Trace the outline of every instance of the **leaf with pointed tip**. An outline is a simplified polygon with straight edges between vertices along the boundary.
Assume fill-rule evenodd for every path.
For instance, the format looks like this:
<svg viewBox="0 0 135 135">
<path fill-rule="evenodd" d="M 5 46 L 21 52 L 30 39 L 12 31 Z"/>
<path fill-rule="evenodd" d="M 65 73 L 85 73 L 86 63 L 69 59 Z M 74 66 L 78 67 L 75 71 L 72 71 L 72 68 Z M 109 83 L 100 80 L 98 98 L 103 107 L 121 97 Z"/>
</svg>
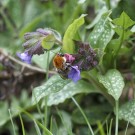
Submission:
<svg viewBox="0 0 135 135">
<path fill-rule="evenodd" d="M 119 119 L 124 119 L 124 120 L 129 122 L 135 126 L 135 100 L 131 100 L 133 101 L 130 101 L 120 107 L 119 112 Z"/>
<path fill-rule="evenodd" d="M 33 104 L 37 104 L 35 103 L 38 102 L 43 98 L 46 96 L 48 96 L 47 106 L 48 104 L 48 106 L 55 105 L 56 105 L 65 101 L 66 99 L 71 97 L 76 94 L 80 93 L 84 93 L 97 92 L 90 84 L 82 80 L 81 80 L 76 83 L 74 83 L 69 80 L 64 80 L 57 75 L 56 75 L 52 77 L 46 82 L 46 83 L 41 86 L 34 88 L 32 95 L 32 100 Z"/>
<path fill-rule="evenodd" d="M 74 45 L 73 40 L 76 33 L 80 26 L 84 24 L 84 18 L 86 15 L 87 14 L 82 14 L 78 19 L 74 20 L 75 21 L 71 24 L 69 26 L 66 31 L 64 35 L 63 42 L 63 47 L 62 48 L 63 52 L 69 53 L 73 53 L 74 51 Z"/>
<path fill-rule="evenodd" d="M 102 75 L 98 75 L 99 82 L 103 84 L 106 89 L 107 89 L 109 94 L 113 96 L 115 100 L 118 100 L 121 95 L 122 91 L 124 87 L 124 83 L 123 78 L 118 70 L 114 69 L 112 69 L 108 71 L 104 76 Z"/>
<path fill-rule="evenodd" d="M 135 23 L 132 19 L 131 21 L 130 17 L 124 12 L 123 11 L 119 18 L 114 19 L 113 22 L 115 24 L 122 27 L 122 28 L 126 29 L 133 25 L 134 23 L 135 25 Z"/>
<path fill-rule="evenodd" d="M 111 26 L 111 22 L 109 20 L 109 16 L 111 12 L 106 12 L 106 13 L 102 15 L 99 21 L 95 26 L 93 31 L 90 33 L 89 37 L 89 41 L 92 47 L 94 48 L 98 48 L 99 51 L 98 54 L 100 58 L 103 57 L 104 53 L 104 51 L 107 45 L 110 41 L 111 40 L 114 33 L 114 31 Z"/>
</svg>

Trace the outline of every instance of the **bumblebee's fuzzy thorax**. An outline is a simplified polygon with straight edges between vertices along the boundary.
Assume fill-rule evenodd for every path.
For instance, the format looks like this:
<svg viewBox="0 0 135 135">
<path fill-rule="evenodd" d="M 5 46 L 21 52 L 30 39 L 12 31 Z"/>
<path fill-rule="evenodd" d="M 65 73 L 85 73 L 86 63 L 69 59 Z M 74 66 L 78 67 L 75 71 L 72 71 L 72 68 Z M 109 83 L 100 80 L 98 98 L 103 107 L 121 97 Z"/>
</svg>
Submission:
<svg viewBox="0 0 135 135">
<path fill-rule="evenodd" d="M 53 62 L 54 68 L 55 66 L 58 70 L 61 69 L 59 70 L 64 70 L 65 68 L 66 59 L 65 58 L 63 55 L 58 54 L 54 57 Z"/>
</svg>

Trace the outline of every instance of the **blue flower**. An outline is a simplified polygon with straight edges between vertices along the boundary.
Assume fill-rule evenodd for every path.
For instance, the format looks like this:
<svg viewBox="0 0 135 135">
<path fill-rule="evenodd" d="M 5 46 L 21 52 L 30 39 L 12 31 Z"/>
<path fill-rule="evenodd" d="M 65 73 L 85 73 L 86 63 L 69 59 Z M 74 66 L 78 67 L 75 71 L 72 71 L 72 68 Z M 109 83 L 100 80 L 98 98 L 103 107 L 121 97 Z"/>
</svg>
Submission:
<svg viewBox="0 0 135 135">
<path fill-rule="evenodd" d="M 71 69 L 68 74 L 68 78 L 73 80 L 75 83 L 79 80 L 80 80 L 81 76 L 80 78 L 80 69 L 79 71 L 78 66 L 71 66 Z"/>
<path fill-rule="evenodd" d="M 23 52 L 25 53 L 17 53 L 17 55 L 22 61 L 27 63 L 30 64 L 31 63 L 32 55 L 29 55 L 28 52 Z"/>
</svg>

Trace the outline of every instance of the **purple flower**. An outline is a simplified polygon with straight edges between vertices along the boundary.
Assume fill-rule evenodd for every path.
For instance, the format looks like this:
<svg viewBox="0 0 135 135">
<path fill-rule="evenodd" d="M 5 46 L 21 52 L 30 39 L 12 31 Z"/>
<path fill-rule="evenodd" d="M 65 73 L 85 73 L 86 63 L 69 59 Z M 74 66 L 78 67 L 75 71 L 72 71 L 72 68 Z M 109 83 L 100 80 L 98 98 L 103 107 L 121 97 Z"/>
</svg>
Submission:
<svg viewBox="0 0 135 135">
<path fill-rule="evenodd" d="M 32 55 L 29 55 L 28 52 L 23 52 L 25 53 L 17 53 L 17 55 L 22 61 L 27 63 L 30 64 L 31 63 Z"/>
<path fill-rule="evenodd" d="M 72 63 L 75 59 L 72 55 L 65 53 L 64 56 L 66 59 L 67 64 L 68 63 Z"/>
<path fill-rule="evenodd" d="M 37 28 L 39 29 L 35 30 L 41 34 L 42 34 L 46 36 L 50 34 L 52 34 L 52 33 L 49 29 Z"/>
<path fill-rule="evenodd" d="M 90 70 L 96 66 L 98 65 L 98 61 L 97 59 L 96 52 L 92 49 L 88 43 L 84 43 L 79 41 L 75 41 L 75 42 L 78 46 L 78 53 L 72 55 L 75 59 L 75 61 L 73 61 L 72 65 L 74 65 L 78 66 L 79 70 L 83 71 Z"/>
<path fill-rule="evenodd" d="M 79 71 L 78 66 L 71 66 L 71 69 L 68 74 L 68 78 L 73 80 L 75 83 L 79 80 L 80 80 L 81 76 L 80 78 L 80 69 Z"/>
</svg>

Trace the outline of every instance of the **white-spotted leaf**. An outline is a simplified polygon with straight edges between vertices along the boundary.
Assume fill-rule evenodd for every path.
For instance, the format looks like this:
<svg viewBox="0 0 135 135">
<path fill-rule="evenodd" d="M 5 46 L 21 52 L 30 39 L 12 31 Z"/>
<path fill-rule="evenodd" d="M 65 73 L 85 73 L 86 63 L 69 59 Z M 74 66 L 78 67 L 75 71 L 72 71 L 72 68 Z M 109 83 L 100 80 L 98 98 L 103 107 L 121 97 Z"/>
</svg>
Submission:
<svg viewBox="0 0 135 135">
<path fill-rule="evenodd" d="M 106 89 L 107 89 L 109 94 L 113 96 L 115 100 L 118 100 L 121 95 L 122 91 L 124 87 L 124 83 L 123 78 L 118 70 L 114 69 L 112 69 L 108 71 L 104 76 L 102 75 L 98 75 L 99 82 L 103 84 Z"/>
<path fill-rule="evenodd" d="M 119 112 L 119 119 L 124 119 L 124 120 L 129 122 L 135 126 L 135 100 L 134 100 L 127 102 L 127 103 L 120 107 Z"/>
<path fill-rule="evenodd" d="M 60 76 L 56 75 L 56 76 L 51 77 L 46 83 L 41 86 L 34 88 L 33 93 L 32 100 L 33 104 L 37 104 L 35 103 L 38 102 L 43 98 L 46 96 L 48 97 L 47 105 L 49 106 L 54 105 L 56 105 L 65 101 L 66 99 L 71 97 L 76 94 L 80 93 L 84 93 L 97 92 L 90 84 L 82 80 L 81 80 L 76 83 L 70 81 L 72 80 L 63 80 Z"/>
<path fill-rule="evenodd" d="M 102 57 L 104 53 L 104 51 L 107 45 L 110 41 L 111 40 L 114 33 L 114 31 L 111 26 L 111 23 L 109 19 L 110 12 L 106 12 L 108 13 L 103 14 L 101 18 L 97 24 L 95 25 L 94 30 L 90 33 L 89 37 L 89 41 L 92 47 L 94 48 L 98 48 L 99 50 L 98 54 L 100 58 L 101 57 Z"/>
<path fill-rule="evenodd" d="M 107 11 L 106 7 L 103 7 L 98 13 L 94 20 L 88 25 L 86 27 L 87 29 L 91 29 L 92 27 L 96 25 L 101 18 L 102 15 Z"/>
</svg>

